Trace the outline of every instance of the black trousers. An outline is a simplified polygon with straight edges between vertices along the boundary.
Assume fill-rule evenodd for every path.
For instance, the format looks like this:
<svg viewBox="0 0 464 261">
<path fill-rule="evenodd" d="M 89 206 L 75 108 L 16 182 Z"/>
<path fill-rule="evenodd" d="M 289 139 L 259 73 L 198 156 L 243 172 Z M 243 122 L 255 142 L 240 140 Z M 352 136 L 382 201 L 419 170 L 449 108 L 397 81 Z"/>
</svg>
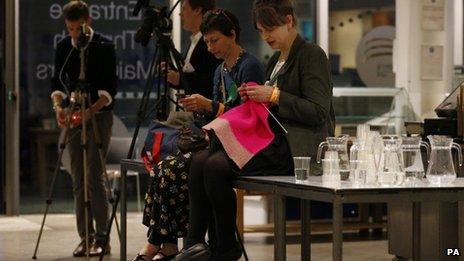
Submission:
<svg viewBox="0 0 464 261">
<path fill-rule="evenodd" d="M 209 232 L 210 239 L 214 244 L 215 250 L 220 253 L 225 252 L 233 247 L 238 243 L 235 235 L 236 219 L 236 196 L 232 186 L 232 182 L 236 175 L 231 168 L 229 160 L 222 149 L 210 149 L 199 152 L 194 156 L 190 169 L 189 178 L 189 197 L 190 203 L 189 224 L 189 228 L 186 245 L 187 248 L 195 244 L 203 242 L 208 226 L 212 226 Z"/>
</svg>

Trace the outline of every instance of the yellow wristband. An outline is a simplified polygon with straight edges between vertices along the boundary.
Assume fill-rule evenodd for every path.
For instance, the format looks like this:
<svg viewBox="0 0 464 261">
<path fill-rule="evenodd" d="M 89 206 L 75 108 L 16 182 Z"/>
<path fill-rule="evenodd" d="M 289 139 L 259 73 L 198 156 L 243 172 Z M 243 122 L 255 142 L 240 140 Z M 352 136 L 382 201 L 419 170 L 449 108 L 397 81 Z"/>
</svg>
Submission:
<svg viewBox="0 0 464 261">
<path fill-rule="evenodd" d="M 280 93 L 280 89 L 279 91 L 278 87 L 274 87 L 270 98 L 270 103 L 275 104 L 277 104 L 278 98 Z"/>
</svg>

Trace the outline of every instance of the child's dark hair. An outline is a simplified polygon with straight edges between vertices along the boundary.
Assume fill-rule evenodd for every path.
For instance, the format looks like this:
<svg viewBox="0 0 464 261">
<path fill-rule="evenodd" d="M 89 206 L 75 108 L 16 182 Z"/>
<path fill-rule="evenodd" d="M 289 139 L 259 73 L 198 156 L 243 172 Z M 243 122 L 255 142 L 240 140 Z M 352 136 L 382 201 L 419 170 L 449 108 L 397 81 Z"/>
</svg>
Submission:
<svg viewBox="0 0 464 261">
<path fill-rule="evenodd" d="M 256 0 L 253 5 L 252 15 L 255 28 L 257 27 L 257 23 L 268 29 L 285 24 L 287 21 L 287 17 L 289 14 L 292 18 L 295 27 L 296 25 L 296 17 L 294 12 L 293 5 L 291 0 Z"/>
<path fill-rule="evenodd" d="M 239 43 L 240 37 L 240 27 L 239 22 L 236 16 L 230 12 L 226 10 L 221 9 L 212 10 L 207 12 L 203 17 L 202 22 L 200 26 L 200 30 L 203 35 L 214 30 L 216 30 L 227 36 L 232 36 L 235 32 L 235 39 L 236 43 Z"/>
<path fill-rule="evenodd" d="M 64 6 L 63 11 L 63 15 L 64 19 L 71 21 L 76 21 L 82 19 L 88 19 L 89 17 L 89 12 L 88 5 L 83 1 L 79 1 L 73 0 Z"/>
</svg>

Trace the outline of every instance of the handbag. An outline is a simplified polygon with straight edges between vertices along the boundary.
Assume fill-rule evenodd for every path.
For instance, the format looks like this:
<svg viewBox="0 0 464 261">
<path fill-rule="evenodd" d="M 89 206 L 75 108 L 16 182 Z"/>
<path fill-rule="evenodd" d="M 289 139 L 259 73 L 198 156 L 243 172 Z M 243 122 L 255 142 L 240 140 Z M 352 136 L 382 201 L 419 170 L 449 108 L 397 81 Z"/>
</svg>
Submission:
<svg viewBox="0 0 464 261">
<path fill-rule="evenodd" d="M 208 141 L 206 139 L 205 135 L 201 132 L 194 132 L 191 128 L 187 127 L 183 127 L 180 131 L 180 133 L 177 142 L 177 146 L 180 152 L 184 153 L 195 152 L 205 149 L 208 145 Z"/>
<path fill-rule="evenodd" d="M 166 125 L 161 122 L 157 121 L 152 121 L 149 126 L 147 135 L 145 140 L 143 149 L 141 151 L 141 156 L 144 162 L 147 171 L 151 172 L 155 164 L 167 157 L 169 155 L 176 154 L 178 151 L 177 144 L 177 140 L 179 137 L 179 130 Z"/>
</svg>

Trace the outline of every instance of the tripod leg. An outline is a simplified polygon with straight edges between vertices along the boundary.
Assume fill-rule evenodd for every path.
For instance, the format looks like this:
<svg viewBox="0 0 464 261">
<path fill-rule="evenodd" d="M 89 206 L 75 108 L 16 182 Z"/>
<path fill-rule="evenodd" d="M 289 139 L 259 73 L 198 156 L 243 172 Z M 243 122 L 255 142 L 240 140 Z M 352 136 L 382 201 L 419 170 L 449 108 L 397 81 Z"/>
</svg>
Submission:
<svg viewBox="0 0 464 261">
<path fill-rule="evenodd" d="M 127 158 L 130 159 L 134 156 L 133 155 L 135 144 L 141 124 L 145 120 L 146 112 L 151 91 L 152 86 L 154 82 L 154 76 L 159 59 L 159 48 L 157 47 L 152 58 L 149 68 L 150 68 L 149 73 L 145 87 L 144 93 L 141 100 L 138 111 L 137 116 L 137 123 L 133 135 L 130 147 L 128 151 Z M 113 204 L 111 217 L 108 223 L 107 236 L 105 242 L 108 242 L 111 230 L 113 220 L 115 220 L 117 230 L 120 236 L 121 252 L 121 259 L 123 260 L 125 257 L 125 240 L 126 232 L 125 228 L 126 216 L 126 209 L 123 205 L 121 208 L 121 226 L 120 230 L 116 217 L 117 207 L 119 203 L 120 197 L 120 190 L 115 188 L 114 193 L 115 199 Z M 121 178 L 123 181 L 120 186 L 125 186 L 125 178 L 123 174 L 121 174 Z M 106 244 L 104 244 L 103 254 L 106 250 Z M 103 260 L 103 255 L 101 255 L 99 260 Z M 122 202 L 126 200 L 125 198 L 121 198 Z"/>
<path fill-rule="evenodd" d="M 85 113 L 86 109 L 86 94 L 82 92 L 78 91 L 76 92 L 81 94 L 76 94 L 80 102 L 81 106 L 82 129 L 81 136 L 81 144 L 83 156 L 83 160 L 84 172 L 83 176 L 84 184 L 84 206 L 85 214 L 84 212 L 85 218 L 85 237 L 86 255 L 86 259 L 90 261 L 90 256 L 89 227 L 89 223 L 92 220 L 89 220 L 90 206 L 88 195 L 88 168 L 87 170 L 88 163 L 87 154 L 88 146 L 87 125 L 87 121 Z"/>
<path fill-rule="evenodd" d="M 32 259 L 37 259 L 37 255 L 38 249 L 42 234 L 49 208 L 52 203 L 52 199 L 55 182 L 59 171 L 63 154 L 67 144 L 74 136 L 75 134 L 71 137 L 69 137 L 69 132 L 71 123 L 70 118 L 71 120 L 71 115 L 75 108 L 75 104 L 71 102 L 70 109 L 67 113 L 66 118 L 66 124 L 63 135 L 63 140 L 60 144 L 58 158 L 55 167 L 52 179 L 49 190 L 48 196 L 46 202 L 46 207 L 44 212 L 44 216 L 42 220 L 41 226 L 36 244 L 34 252 Z"/>
<path fill-rule="evenodd" d="M 120 238 L 121 233 L 120 235 L 120 229 L 118 219 L 116 215 L 115 215 L 114 219 L 117 232 L 119 236 L 119 240 Z M 117 205 L 116 201 L 114 201 L 114 204 Z"/>
<path fill-rule="evenodd" d="M 44 226 L 45 222 L 48 212 L 49 208 L 52 203 L 52 199 L 55 182 L 60 168 L 62 156 L 63 155 L 69 133 L 69 123 L 66 125 L 68 125 L 64 130 L 64 139 L 62 143 L 60 145 L 60 149 L 57 161 L 55 167 L 52 179 L 49 190 L 48 196 L 46 202 L 46 206 L 39 233 L 34 252 L 32 259 L 37 259 L 37 254 L 39 245 L 43 231 Z"/>
<path fill-rule="evenodd" d="M 235 226 L 236 233 L 237 237 L 238 240 L 244 256 L 245 260 L 245 261 L 249 261 L 249 260 L 246 250 L 244 246 L 243 240 L 241 236 L 237 226 Z"/>
<path fill-rule="evenodd" d="M 117 220 L 114 218 L 116 218 L 117 206 L 119 202 L 119 191 L 117 191 L 115 192 L 116 196 L 116 199 L 114 203 L 114 206 L 112 210 L 110 221 L 114 219 L 116 223 L 117 227 L 118 225 Z M 104 254 L 106 250 L 107 244 L 104 244 L 103 246 L 103 250 L 101 256 L 100 254 L 99 260 L 102 261 L 104 257 Z M 109 222 L 108 227 L 108 231 L 111 231 L 112 223 L 113 222 Z M 109 232 L 107 235 L 107 239 L 109 234 Z"/>
</svg>

